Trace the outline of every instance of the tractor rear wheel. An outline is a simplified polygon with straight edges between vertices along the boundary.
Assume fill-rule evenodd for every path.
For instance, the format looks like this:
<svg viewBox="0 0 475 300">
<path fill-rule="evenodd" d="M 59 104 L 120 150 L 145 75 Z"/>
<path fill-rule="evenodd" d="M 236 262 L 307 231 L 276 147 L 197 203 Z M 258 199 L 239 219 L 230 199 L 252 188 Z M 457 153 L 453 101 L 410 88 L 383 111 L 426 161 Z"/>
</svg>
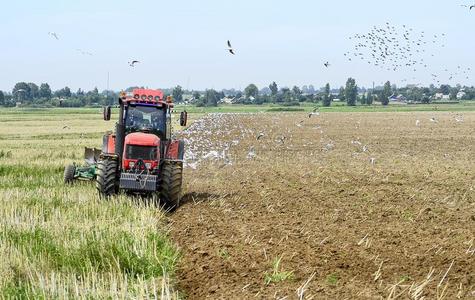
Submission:
<svg viewBox="0 0 475 300">
<path fill-rule="evenodd" d="M 103 159 L 105 160 L 100 160 L 97 164 L 96 187 L 101 197 L 109 197 L 118 193 L 118 187 L 116 178 L 117 170 L 117 161 L 110 159 Z"/>
<path fill-rule="evenodd" d="M 73 165 L 67 165 L 64 170 L 64 183 L 67 184 L 72 184 L 74 180 L 75 170 L 76 172 L 76 167 Z"/>
<path fill-rule="evenodd" d="M 183 165 L 181 162 L 177 162 L 165 161 L 162 166 L 160 196 L 161 201 L 164 203 L 166 210 L 173 211 L 179 207 L 181 198 L 182 188 L 182 179 Z"/>
</svg>

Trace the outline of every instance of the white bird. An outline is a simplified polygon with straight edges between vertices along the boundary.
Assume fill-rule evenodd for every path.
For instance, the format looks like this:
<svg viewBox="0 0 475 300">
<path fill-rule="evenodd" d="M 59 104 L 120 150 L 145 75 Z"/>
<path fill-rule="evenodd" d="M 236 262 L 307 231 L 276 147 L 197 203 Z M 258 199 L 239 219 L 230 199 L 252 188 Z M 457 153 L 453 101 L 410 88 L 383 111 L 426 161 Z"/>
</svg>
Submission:
<svg viewBox="0 0 475 300">
<path fill-rule="evenodd" d="M 255 138 L 258 140 L 260 140 L 260 138 L 264 137 L 264 133 L 260 132 L 262 133 L 258 133 L 260 134 Z"/>
<path fill-rule="evenodd" d="M 94 55 L 90 52 L 85 51 L 81 49 L 77 49 L 75 50 L 79 52 L 83 55 L 87 55 L 91 56 Z"/>
<path fill-rule="evenodd" d="M 419 127 L 420 125 L 420 120 L 416 120 L 416 126 Z"/>
<path fill-rule="evenodd" d="M 256 154 L 253 146 L 252 145 L 249 149 L 247 157 L 247 159 L 252 159 L 256 157 L 257 156 Z"/>
<path fill-rule="evenodd" d="M 376 160 L 375 158 L 370 158 L 370 162 L 373 166 L 375 164 Z"/>
<path fill-rule="evenodd" d="M 433 117 L 429 120 L 432 122 L 437 123 L 438 121 L 434 118 L 436 117 Z"/>
<path fill-rule="evenodd" d="M 319 116 L 321 114 L 318 112 L 312 112 L 310 113 L 309 113 L 308 117 L 310 118 L 315 115 L 315 116 Z"/>
</svg>

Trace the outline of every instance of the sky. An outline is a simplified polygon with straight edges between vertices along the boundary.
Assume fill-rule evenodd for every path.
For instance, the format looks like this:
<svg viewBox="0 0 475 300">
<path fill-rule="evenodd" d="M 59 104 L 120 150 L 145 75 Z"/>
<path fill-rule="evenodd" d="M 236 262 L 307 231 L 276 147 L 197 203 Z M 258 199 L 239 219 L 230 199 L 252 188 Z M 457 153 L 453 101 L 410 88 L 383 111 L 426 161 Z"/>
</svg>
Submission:
<svg viewBox="0 0 475 300">
<path fill-rule="evenodd" d="M 12 1 L 2 0 L 0 15 L 0 90 L 11 91 L 15 83 L 21 81 L 39 83 L 47 82 L 54 90 L 68 85 L 74 92 L 79 88 L 90 90 L 97 86 L 100 90 L 107 89 L 108 77 L 110 89 L 119 90 L 132 86 L 144 86 L 152 88 L 165 88 L 179 85 L 190 90 L 234 88 L 243 89 L 252 82 L 261 88 L 276 80 L 279 86 L 307 85 L 322 86 L 328 82 L 333 87 L 343 86 L 348 77 L 354 77 L 359 86 L 379 85 L 387 79 L 396 84 L 410 83 L 427 85 L 433 82 L 431 74 L 460 66 L 472 68 L 468 79 L 462 77 L 446 83 L 475 85 L 475 40 L 472 35 L 475 24 L 475 12 L 459 6 L 473 0 L 416 0 L 383 1 L 379 0 L 341 1 L 297 0 L 291 1 L 269 0 L 242 0 L 238 1 L 216 0 L 185 1 L 137 0 L 133 1 L 117 0 L 20 0 Z M 411 69 L 402 69 L 396 72 L 383 70 L 358 60 L 350 62 L 342 55 L 354 48 L 354 41 L 348 38 L 354 35 L 367 33 L 374 26 L 384 26 L 386 22 L 399 27 L 404 24 L 417 30 L 435 34 L 445 33 L 445 47 L 433 46 L 427 50 L 436 55 L 427 58 L 428 69 L 415 72 Z M 236 56 L 230 55 L 225 48 L 228 38 L 236 50 Z M 141 61 L 133 69 L 127 63 L 134 59 Z M 57 32 L 59 41 L 47 33 Z M 91 52 L 92 56 L 83 54 L 75 49 Z M 326 68 L 323 64 L 328 61 L 331 67 Z"/>
</svg>

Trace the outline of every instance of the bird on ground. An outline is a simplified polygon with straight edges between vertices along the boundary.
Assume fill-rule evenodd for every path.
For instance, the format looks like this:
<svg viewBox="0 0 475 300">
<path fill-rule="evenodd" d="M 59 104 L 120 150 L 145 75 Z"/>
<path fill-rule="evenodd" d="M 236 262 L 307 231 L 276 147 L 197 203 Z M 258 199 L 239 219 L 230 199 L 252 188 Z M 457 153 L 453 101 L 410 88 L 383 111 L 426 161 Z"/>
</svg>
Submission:
<svg viewBox="0 0 475 300">
<path fill-rule="evenodd" d="M 309 112 L 308 118 L 310 118 L 315 115 L 315 116 L 319 116 L 321 114 L 318 112 L 311 112 L 310 114 Z"/>
<path fill-rule="evenodd" d="M 235 55 L 235 53 L 234 49 L 231 44 L 230 40 L 227 41 L 228 48 L 227 50 L 233 55 Z"/>
<path fill-rule="evenodd" d="M 131 60 L 133 61 L 129 62 L 129 66 L 134 67 L 136 66 L 134 65 L 141 62 L 137 60 Z"/>
<path fill-rule="evenodd" d="M 260 132 L 262 133 L 258 133 L 260 134 L 255 138 L 258 140 L 260 140 L 263 136 L 264 138 L 264 133 Z"/>
<path fill-rule="evenodd" d="M 53 32 L 48 32 L 49 35 L 53 37 L 57 40 L 59 40 L 59 37 L 57 33 Z"/>
</svg>

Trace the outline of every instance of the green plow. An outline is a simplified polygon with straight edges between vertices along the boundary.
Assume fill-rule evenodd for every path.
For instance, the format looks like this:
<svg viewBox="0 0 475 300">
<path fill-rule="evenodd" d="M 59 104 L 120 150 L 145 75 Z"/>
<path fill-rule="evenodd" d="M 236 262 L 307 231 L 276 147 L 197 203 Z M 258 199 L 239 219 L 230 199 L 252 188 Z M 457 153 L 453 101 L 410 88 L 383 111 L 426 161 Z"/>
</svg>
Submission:
<svg viewBox="0 0 475 300">
<path fill-rule="evenodd" d="M 74 164 L 65 166 L 64 175 L 64 182 L 68 184 L 72 183 L 76 180 L 81 180 L 90 181 L 95 180 L 96 176 L 96 168 L 97 162 L 101 153 L 100 149 L 86 147 L 84 157 L 84 164 L 81 166 Z"/>
</svg>

